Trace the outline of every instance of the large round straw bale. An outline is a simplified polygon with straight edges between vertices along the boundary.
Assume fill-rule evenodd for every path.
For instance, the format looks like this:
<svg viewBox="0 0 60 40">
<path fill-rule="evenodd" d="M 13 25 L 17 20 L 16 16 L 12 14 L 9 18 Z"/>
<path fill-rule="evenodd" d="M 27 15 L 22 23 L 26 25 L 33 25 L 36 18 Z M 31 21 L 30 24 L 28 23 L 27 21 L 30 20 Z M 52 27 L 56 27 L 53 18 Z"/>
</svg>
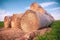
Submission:
<svg viewBox="0 0 60 40">
<path fill-rule="evenodd" d="M 39 13 L 44 14 L 45 14 L 45 10 L 39 5 L 37 5 L 39 4 L 35 2 L 31 4 L 33 5 L 30 6 L 30 10 L 32 10 Z"/>
<path fill-rule="evenodd" d="M 6 28 L 11 27 L 11 16 L 5 16 L 4 21 L 4 27 Z"/>
<path fill-rule="evenodd" d="M 44 15 L 50 16 L 48 17 L 52 20 L 50 21 L 54 21 L 54 19 L 52 15 L 46 12 L 46 10 L 45 10 L 39 5 L 37 5 L 39 4 L 35 2 L 31 4 L 33 5 L 30 6 L 30 10 L 34 11 L 41 14 L 46 14 Z"/>
<path fill-rule="evenodd" d="M 11 27 L 14 28 L 20 28 L 20 20 L 23 14 L 13 14 L 11 22 Z"/>
<path fill-rule="evenodd" d="M 31 10 L 27 10 L 24 15 L 21 19 L 21 29 L 22 27 L 23 31 L 28 32 L 39 29 L 40 28 L 46 27 L 50 25 L 52 22 L 49 17 L 48 17 L 44 14 L 45 15 L 38 13 L 37 13 Z"/>
</svg>

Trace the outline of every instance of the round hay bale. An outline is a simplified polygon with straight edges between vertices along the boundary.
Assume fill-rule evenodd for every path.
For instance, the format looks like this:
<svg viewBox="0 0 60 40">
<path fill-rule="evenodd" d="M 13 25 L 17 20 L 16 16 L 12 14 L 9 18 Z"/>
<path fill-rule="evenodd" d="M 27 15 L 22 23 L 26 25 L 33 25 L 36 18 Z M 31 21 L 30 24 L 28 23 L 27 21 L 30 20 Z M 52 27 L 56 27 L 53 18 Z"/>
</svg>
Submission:
<svg viewBox="0 0 60 40">
<path fill-rule="evenodd" d="M 5 16 L 4 21 L 4 28 L 12 27 L 11 26 L 11 16 Z"/>
<path fill-rule="evenodd" d="M 41 14 L 46 14 L 44 15 L 50 16 L 48 17 L 52 20 L 50 21 L 54 21 L 53 15 L 52 17 L 51 14 L 47 13 L 46 10 L 45 10 L 39 5 L 37 5 L 39 4 L 35 2 L 31 4 L 33 5 L 30 6 L 30 10 L 34 11 Z"/>
<path fill-rule="evenodd" d="M 39 4 L 35 2 L 31 4 L 33 5 L 30 6 L 30 10 L 32 10 L 39 13 L 44 14 L 45 14 L 46 11 L 39 5 L 37 5 Z"/>
<path fill-rule="evenodd" d="M 20 28 L 20 20 L 23 14 L 13 14 L 11 22 L 11 27 L 14 28 Z"/>
<path fill-rule="evenodd" d="M 38 13 L 37 13 L 31 10 L 27 10 L 21 19 L 21 29 L 26 32 L 30 32 L 34 30 L 36 30 L 40 28 L 46 27 L 52 23 L 52 22 L 49 17 L 44 14 L 45 15 Z"/>
</svg>

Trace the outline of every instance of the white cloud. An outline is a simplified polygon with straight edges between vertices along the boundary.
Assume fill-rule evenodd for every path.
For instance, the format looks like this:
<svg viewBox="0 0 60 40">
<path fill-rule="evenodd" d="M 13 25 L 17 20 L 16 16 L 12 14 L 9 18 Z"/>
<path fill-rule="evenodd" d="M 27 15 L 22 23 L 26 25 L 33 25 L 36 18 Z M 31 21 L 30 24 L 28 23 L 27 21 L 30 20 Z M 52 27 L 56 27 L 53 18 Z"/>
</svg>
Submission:
<svg viewBox="0 0 60 40">
<path fill-rule="evenodd" d="M 56 20 L 60 20 L 60 7 L 55 7 L 57 8 L 52 8 L 46 9 L 48 13 L 50 13 L 55 19 Z"/>
<path fill-rule="evenodd" d="M 31 8 L 29 6 L 24 9 L 27 10 Z"/>
<path fill-rule="evenodd" d="M 55 2 L 43 2 L 45 3 L 41 3 L 39 4 L 43 7 L 46 7 L 50 5 L 57 4 L 59 3 Z"/>
<path fill-rule="evenodd" d="M 57 8 L 52 8 L 48 10 L 60 10 L 60 7 L 55 7 Z"/>
<path fill-rule="evenodd" d="M 54 9 L 49 10 L 51 9 L 46 10 L 50 12 L 47 13 L 50 13 L 55 19 L 56 20 L 60 20 L 60 9 L 58 8 L 52 8 Z"/>
<path fill-rule="evenodd" d="M 0 21 L 3 21 L 5 16 L 8 16 L 13 15 L 11 13 L 2 9 L 0 9 Z"/>
<path fill-rule="evenodd" d="M 49 5 L 58 4 L 57 2 L 45 2 L 41 3 L 37 3 L 43 7 L 48 7 Z M 29 6 L 24 9 L 26 10 L 30 8 L 31 7 Z"/>
<path fill-rule="evenodd" d="M 44 9 L 49 12 L 58 13 L 56 14 L 60 13 L 60 7 L 55 7 L 57 8 L 54 8 Z"/>
<path fill-rule="evenodd" d="M 56 20 L 60 20 L 60 14 L 51 14 L 55 19 Z"/>
</svg>

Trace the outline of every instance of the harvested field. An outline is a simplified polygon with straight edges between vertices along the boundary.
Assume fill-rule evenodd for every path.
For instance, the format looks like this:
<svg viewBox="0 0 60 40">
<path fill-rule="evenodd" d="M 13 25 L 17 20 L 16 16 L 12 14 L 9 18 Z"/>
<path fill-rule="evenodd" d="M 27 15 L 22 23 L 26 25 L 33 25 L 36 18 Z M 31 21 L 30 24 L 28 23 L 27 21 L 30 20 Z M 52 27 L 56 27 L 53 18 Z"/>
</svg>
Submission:
<svg viewBox="0 0 60 40">
<path fill-rule="evenodd" d="M 39 30 L 34 31 L 27 33 L 23 32 L 21 29 L 17 28 L 10 28 L 6 29 L 1 29 L 0 32 L 0 40 L 32 40 L 39 34 L 44 35 L 46 31 L 47 33 L 48 31 L 46 30 L 50 30 L 47 28 L 46 28 Z M 43 31 L 44 31 L 44 32 L 43 33 Z"/>
<path fill-rule="evenodd" d="M 16 40 L 14 39 L 20 38 L 25 34 L 22 30 L 21 32 L 21 29 L 17 28 L 7 28 L 9 29 L 4 29 L 2 30 L 1 28 L 0 35 L 0 40 Z"/>
</svg>

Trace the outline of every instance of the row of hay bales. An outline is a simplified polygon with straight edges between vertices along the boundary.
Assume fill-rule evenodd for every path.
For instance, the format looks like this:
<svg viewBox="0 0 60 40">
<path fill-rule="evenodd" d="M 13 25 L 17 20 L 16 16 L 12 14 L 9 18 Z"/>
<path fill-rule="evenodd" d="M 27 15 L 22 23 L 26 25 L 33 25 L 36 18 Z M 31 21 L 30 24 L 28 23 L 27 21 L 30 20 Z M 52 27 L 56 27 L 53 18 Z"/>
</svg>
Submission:
<svg viewBox="0 0 60 40">
<path fill-rule="evenodd" d="M 44 10 L 41 6 L 36 3 L 34 3 L 30 6 L 30 10 L 29 8 L 24 14 L 13 14 L 13 16 L 5 16 L 4 21 L 4 27 L 7 28 L 19 28 L 25 32 L 29 32 L 40 29 L 41 28 L 48 27 L 54 20 L 54 18 Z"/>
</svg>

